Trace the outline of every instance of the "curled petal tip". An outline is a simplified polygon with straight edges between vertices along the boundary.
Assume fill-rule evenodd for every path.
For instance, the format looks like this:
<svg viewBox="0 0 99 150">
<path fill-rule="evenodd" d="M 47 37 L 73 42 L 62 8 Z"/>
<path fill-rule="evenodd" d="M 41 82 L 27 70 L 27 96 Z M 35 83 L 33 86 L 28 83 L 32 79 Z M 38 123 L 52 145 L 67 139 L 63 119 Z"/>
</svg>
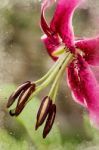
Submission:
<svg viewBox="0 0 99 150">
<path fill-rule="evenodd" d="M 57 1 L 55 0 L 43 0 L 42 3 L 42 9 L 46 9 L 48 7 L 53 3 Z"/>
</svg>

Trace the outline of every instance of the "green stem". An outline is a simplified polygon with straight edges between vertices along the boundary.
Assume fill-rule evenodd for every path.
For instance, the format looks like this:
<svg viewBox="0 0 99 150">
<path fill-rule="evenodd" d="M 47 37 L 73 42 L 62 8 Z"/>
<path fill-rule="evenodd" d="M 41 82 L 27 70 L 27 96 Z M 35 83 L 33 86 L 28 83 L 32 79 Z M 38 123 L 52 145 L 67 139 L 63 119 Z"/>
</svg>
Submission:
<svg viewBox="0 0 99 150">
<path fill-rule="evenodd" d="M 62 57 L 64 58 L 61 58 L 58 64 L 55 69 L 55 71 L 54 69 L 50 76 L 46 79 L 46 81 L 41 84 L 41 85 L 37 87 L 35 91 L 31 96 L 29 99 L 29 101 L 30 101 L 32 97 L 36 95 L 42 90 L 48 86 L 53 80 L 55 77 L 55 75 L 56 77 L 59 70 L 62 65 L 68 54 L 64 53 L 66 54 Z"/>
<path fill-rule="evenodd" d="M 63 64 L 60 70 L 59 71 L 57 76 L 53 84 L 48 96 L 53 100 L 55 101 L 56 96 L 58 88 L 58 86 L 61 80 L 63 75 L 66 68 L 66 67 L 72 59 L 73 55 L 72 54 L 68 54 L 68 56 L 63 63 Z M 58 84 L 58 85 L 57 86 L 57 84 Z"/>
<path fill-rule="evenodd" d="M 32 83 L 38 84 L 42 82 L 48 78 L 52 72 L 53 70 L 57 69 L 57 67 L 59 63 L 60 61 L 61 63 L 61 59 L 65 56 L 63 54 L 55 63 L 51 69 L 40 79 Z M 66 55 L 66 54 L 65 53 L 65 55 Z"/>
<path fill-rule="evenodd" d="M 64 53 L 66 54 L 62 57 L 64 58 L 61 58 L 55 69 L 53 71 L 49 77 L 48 75 L 48 79 L 47 77 L 46 81 L 44 81 L 41 85 L 37 87 L 35 91 L 31 96 L 29 99 L 29 102 L 31 100 L 33 96 L 35 96 L 42 90 L 48 86 L 54 79 L 56 76 L 56 78 L 52 86 L 53 86 L 51 89 L 53 88 L 54 89 L 58 79 L 61 77 L 61 74 L 66 66 L 66 64 L 68 64 L 71 59 L 72 61 L 73 56 L 69 51 L 68 53 Z"/>
<path fill-rule="evenodd" d="M 60 83 L 61 80 L 59 80 L 55 87 L 53 97 L 51 97 L 53 101 L 54 104 L 55 102 L 58 91 Z"/>
</svg>

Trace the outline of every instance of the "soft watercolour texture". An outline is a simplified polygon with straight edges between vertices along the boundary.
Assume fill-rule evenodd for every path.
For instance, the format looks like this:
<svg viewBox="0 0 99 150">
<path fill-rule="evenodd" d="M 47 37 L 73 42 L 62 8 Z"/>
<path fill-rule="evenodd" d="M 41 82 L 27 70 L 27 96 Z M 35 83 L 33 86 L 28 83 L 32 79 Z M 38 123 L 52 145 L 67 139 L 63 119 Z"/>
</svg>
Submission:
<svg viewBox="0 0 99 150">
<path fill-rule="evenodd" d="M 60 150 L 81 150 L 83 149 L 98 150 L 99 146 L 98 142 L 99 138 L 99 75 L 99 34 L 98 21 L 99 17 L 98 8 L 98 0 L 93 3 L 91 0 L 53 0 L 31 1 L 31 0 L 19 2 L 21 1 L 12 2 L 11 0 L 7 0 L 4 5 L 0 8 L 1 18 L 0 32 L 1 56 L 1 66 L 0 80 L 1 84 L 0 89 L 1 98 L 0 113 L 1 113 L 0 126 L 1 135 L 0 148 L 4 150 L 17 149 L 43 150 L 47 148 L 49 150 L 55 150 L 56 146 Z"/>
<path fill-rule="evenodd" d="M 67 0 L 67 2 L 64 0 L 59 0 L 56 9 L 54 16 L 50 24 L 48 35 L 44 40 L 44 42 L 51 56 L 53 54 L 54 48 L 52 52 L 52 48 L 51 45 L 56 47 L 57 43 L 53 43 L 53 39 L 55 35 L 55 41 L 57 38 L 57 41 L 61 39 L 62 42 L 59 43 L 60 45 L 64 43 L 65 44 L 67 49 L 73 52 L 75 58 L 68 67 L 67 69 L 68 73 L 68 82 L 74 96 L 74 100 L 86 107 L 88 109 L 91 120 L 98 126 L 99 125 L 98 114 L 99 106 L 98 102 L 99 92 L 99 86 L 97 82 L 93 73 L 92 73 L 89 65 L 98 66 L 99 64 L 99 38 L 98 36 L 93 38 L 83 38 L 79 37 L 78 40 L 75 38 L 72 23 L 72 19 L 74 11 L 82 0 Z M 42 27 L 43 29 L 45 24 L 46 26 L 46 22 L 42 22 Z M 45 34 L 48 27 L 47 25 L 44 30 Z M 48 2 L 44 1 L 47 4 L 44 4 L 46 8 Z M 41 21 L 45 19 L 43 17 L 43 19 Z M 51 35 L 49 35 L 49 31 L 50 33 Z M 54 35 L 53 37 L 52 35 L 53 33 Z M 44 5 L 43 8 L 44 10 Z"/>
</svg>

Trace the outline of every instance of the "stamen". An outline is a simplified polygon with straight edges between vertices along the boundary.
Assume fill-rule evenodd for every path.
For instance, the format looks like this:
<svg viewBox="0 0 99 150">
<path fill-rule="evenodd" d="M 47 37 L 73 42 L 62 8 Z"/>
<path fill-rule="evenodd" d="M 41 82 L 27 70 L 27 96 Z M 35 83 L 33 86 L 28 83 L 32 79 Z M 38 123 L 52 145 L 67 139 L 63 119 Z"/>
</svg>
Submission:
<svg viewBox="0 0 99 150">
<path fill-rule="evenodd" d="M 37 95 L 40 91 L 47 87 L 54 79 L 57 75 L 57 74 L 62 66 L 63 63 L 66 58 L 67 58 L 68 54 L 69 53 L 66 53 L 64 54 L 60 57 L 58 62 L 55 68 L 51 73 L 49 77 L 48 75 L 48 77 L 42 84 L 37 87 L 35 91 L 31 96 L 29 100 L 30 101 L 31 100 L 33 96 Z"/>
<path fill-rule="evenodd" d="M 15 115 L 18 116 L 22 111 L 25 106 L 27 101 L 31 94 L 32 93 L 34 92 L 35 88 L 35 84 L 32 84 L 25 92 L 23 91 L 20 96 L 18 100 L 17 107 L 16 105 Z"/>
<path fill-rule="evenodd" d="M 56 113 L 56 105 L 54 104 L 52 104 L 50 111 L 48 115 L 48 117 L 43 131 L 43 138 L 47 138 L 46 137 L 50 131 L 53 125 L 55 119 Z"/>
<path fill-rule="evenodd" d="M 52 71 L 54 71 L 58 65 L 61 60 L 63 56 L 59 58 L 52 67 L 47 73 L 48 74 L 46 74 L 40 79 L 32 83 L 38 84 L 46 80 L 50 75 L 51 73 L 52 75 Z"/>
<path fill-rule="evenodd" d="M 61 80 L 58 82 L 57 83 L 54 90 L 53 94 L 53 98 L 51 99 L 53 99 L 53 103 L 55 103 L 56 97 L 59 89 L 59 85 L 61 81 Z"/>
<path fill-rule="evenodd" d="M 42 125 L 46 118 L 49 111 L 51 104 L 52 106 L 52 102 L 50 98 L 51 97 L 46 96 L 41 103 L 39 110 L 37 114 L 37 120 L 35 129 L 37 130 L 37 128 L 41 125 Z"/>
<path fill-rule="evenodd" d="M 56 97 L 59 87 L 60 82 L 62 78 L 62 77 L 67 65 L 74 59 L 74 55 L 70 53 L 72 52 L 66 51 L 68 52 L 64 52 L 58 59 L 54 65 L 49 71 L 46 75 L 39 80 L 32 83 L 29 81 L 28 81 L 22 85 L 17 88 L 17 89 L 10 97 L 8 102 L 7 107 L 9 107 L 13 104 L 16 99 L 18 99 L 17 105 L 15 109 L 11 110 L 9 112 L 11 116 L 17 116 L 21 113 L 25 106 L 32 98 L 34 96 L 39 93 L 39 92 L 45 88 L 52 82 L 53 82 L 51 89 L 48 96 L 45 97 L 41 103 L 37 116 L 37 120 L 35 129 L 39 129 L 37 128 L 42 125 L 46 119 L 47 117 L 47 120 L 44 129 L 43 134 L 43 138 L 45 138 L 51 129 L 55 118 L 56 112 L 56 105 L 54 104 L 55 102 Z"/>
<path fill-rule="evenodd" d="M 21 112 L 25 106 L 27 102 L 27 101 L 30 96 L 35 90 L 35 84 L 31 84 L 31 83 L 32 82 L 28 81 L 26 82 L 20 86 L 19 86 L 15 92 L 12 93 L 15 93 L 11 95 L 8 102 L 7 107 L 10 107 L 14 102 L 14 101 L 18 99 L 17 105 L 15 109 L 9 111 L 10 115 L 13 116 L 18 116 Z"/>
<path fill-rule="evenodd" d="M 7 107 L 8 108 L 13 104 L 22 91 L 25 91 L 30 85 L 31 84 L 30 81 L 28 81 L 24 83 L 17 88 L 15 92 L 12 93 L 8 100 Z"/>
<path fill-rule="evenodd" d="M 53 84 L 48 96 L 54 101 L 55 101 L 56 93 L 57 95 L 58 86 L 62 78 L 62 77 L 67 65 L 71 62 L 69 61 L 72 61 L 73 57 L 73 53 L 72 55 L 69 51 L 68 54 L 63 63 L 59 71 Z M 57 87 L 57 88 L 56 89 L 56 87 Z"/>
</svg>

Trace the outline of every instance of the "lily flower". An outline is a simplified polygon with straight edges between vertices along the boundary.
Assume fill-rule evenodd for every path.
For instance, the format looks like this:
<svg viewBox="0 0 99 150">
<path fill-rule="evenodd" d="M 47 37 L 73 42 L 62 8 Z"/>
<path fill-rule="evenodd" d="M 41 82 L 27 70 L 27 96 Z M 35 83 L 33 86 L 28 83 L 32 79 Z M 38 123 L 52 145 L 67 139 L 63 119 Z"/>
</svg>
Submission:
<svg viewBox="0 0 99 150">
<path fill-rule="evenodd" d="M 73 29 L 72 20 L 74 12 L 79 5 L 83 0 L 57 0 L 56 3 L 56 8 L 53 16 L 51 20 L 49 26 L 45 18 L 45 14 L 46 10 L 51 4 L 55 2 L 54 0 L 43 0 L 41 8 L 41 27 L 44 33 L 41 39 L 44 43 L 48 53 L 55 62 L 51 69 L 40 79 L 36 81 L 31 82 L 27 82 L 18 88 L 10 97 L 8 101 L 8 107 L 12 106 L 16 99 L 18 98 L 16 109 L 10 111 L 10 115 L 18 116 L 25 106 L 31 99 L 48 86 L 52 84 L 51 88 L 48 95 L 44 97 L 39 108 L 37 115 L 37 120 L 35 129 L 38 129 L 45 121 L 45 126 L 43 132 L 43 138 L 45 138 L 50 131 L 53 125 L 55 119 L 56 113 L 56 107 L 55 102 L 59 87 L 61 81 L 64 73 L 66 72 L 67 76 L 67 82 L 71 90 L 73 97 L 75 101 L 83 106 L 88 110 L 91 121 L 97 126 L 99 126 L 99 100 L 98 102 L 99 96 L 99 86 L 97 81 L 92 71 L 91 70 L 90 65 L 97 66 L 99 65 L 99 37 L 91 38 L 87 39 L 87 38 L 84 39 L 80 38 L 80 40 L 76 40 Z"/>
<path fill-rule="evenodd" d="M 72 93 L 73 97 L 74 100 L 85 107 L 88 110 L 90 118 L 92 123 L 97 127 L 99 126 L 99 100 L 98 102 L 99 96 L 99 86 L 97 81 L 90 67 L 90 65 L 97 66 L 99 65 L 99 34 L 97 37 L 91 38 L 80 38 L 80 40 L 76 40 L 73 29 L 72 20 L 74 12 L 79 5 L 83 0 L 57 0 L 56 9 L 54 13 L 54 15 L 51 21 L 50 20 L 50 25 L 47 24 L 45 17 L 45 12 L 47 8 L 51 5 L 52 1 L 48 2 L 47 0 L 43 0 L 41 12 L 42 12 L 41 19 L 41 25 L 42 29 L 45 34 L 42 38 L 43 41 L 46 47 L 48 52 L 50 55 L 55 61 L 60 58 L 59 54 L 67 53 L 68 52 L 72 54 L 73 54 L 74 59 L 69 63 L 66 70 L 67 72 L 67 81 Z M 49 32 L 47 34 L 46 30 L 47 31 Z"/>
</svg>

